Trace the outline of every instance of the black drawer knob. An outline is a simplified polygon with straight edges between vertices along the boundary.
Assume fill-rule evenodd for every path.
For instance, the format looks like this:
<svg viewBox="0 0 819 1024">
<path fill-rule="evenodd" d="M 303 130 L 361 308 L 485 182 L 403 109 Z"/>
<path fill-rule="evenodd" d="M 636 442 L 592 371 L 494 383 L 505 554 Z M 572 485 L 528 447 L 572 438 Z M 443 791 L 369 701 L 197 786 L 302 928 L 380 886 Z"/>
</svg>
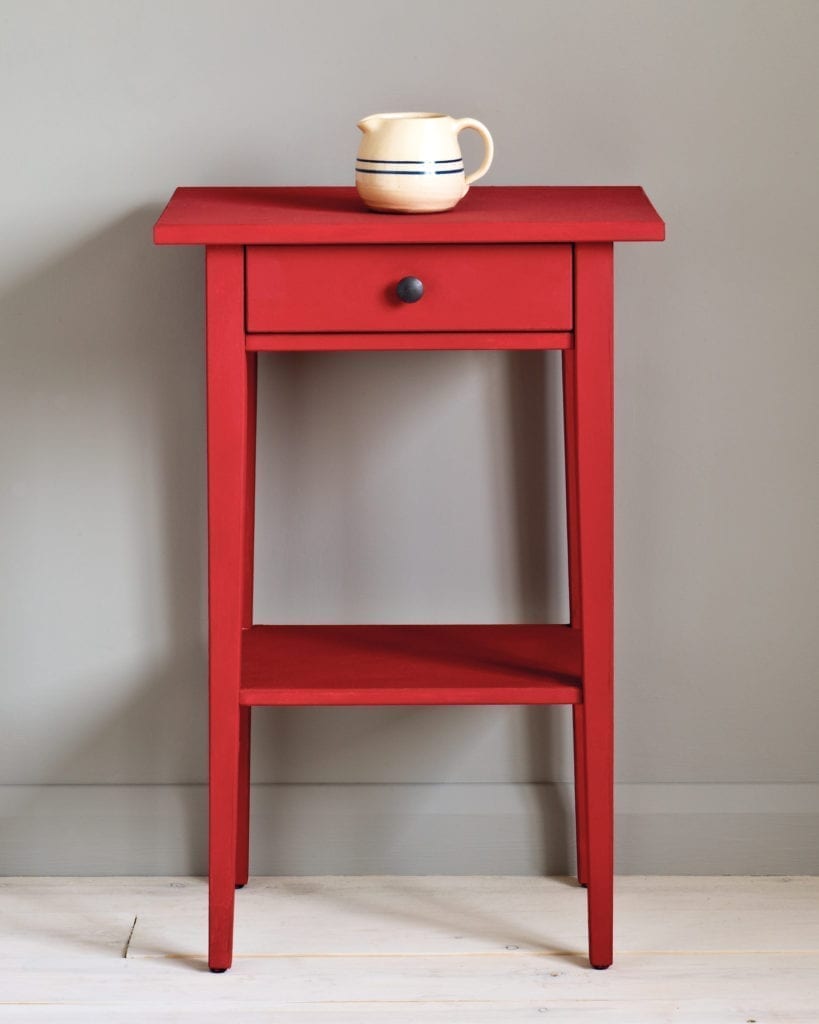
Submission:
<svg viewBox="0 0 819 1024">
<path fill-rule="evenodd" d="M 397 296 L 402 302 L 409 303 L 414 303 L 418 301 L 422 298 L 424 291 L 424 287 L 422 281 L 416 277 L 409 276 L 401 279 L 398 283 L 396 289 Z"/>
</svg>

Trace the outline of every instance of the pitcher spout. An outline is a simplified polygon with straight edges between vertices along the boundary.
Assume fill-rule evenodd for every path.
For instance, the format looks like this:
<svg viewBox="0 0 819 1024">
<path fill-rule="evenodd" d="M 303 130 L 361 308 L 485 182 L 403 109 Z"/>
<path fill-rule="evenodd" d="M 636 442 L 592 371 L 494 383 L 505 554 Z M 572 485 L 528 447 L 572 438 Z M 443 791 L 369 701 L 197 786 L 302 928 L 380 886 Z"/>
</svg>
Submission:
<svg viewBox="0 0 819 1024">
<path fill-rule="evenodd" d="M 383 118 L 378 115 L 371 115 L 364 118 L 357 123 L 357 126 L 365 135 L 374 131 L 383 123 Z"/>
</svg>

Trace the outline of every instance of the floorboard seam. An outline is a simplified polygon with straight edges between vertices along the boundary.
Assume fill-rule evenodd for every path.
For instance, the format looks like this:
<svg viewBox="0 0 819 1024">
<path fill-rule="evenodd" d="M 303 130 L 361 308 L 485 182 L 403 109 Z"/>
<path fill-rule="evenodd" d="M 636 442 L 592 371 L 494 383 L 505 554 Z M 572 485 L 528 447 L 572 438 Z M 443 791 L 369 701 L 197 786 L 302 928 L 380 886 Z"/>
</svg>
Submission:
<svg viewBox="0 0 819 1024">
<path fill-rule="evenodd" d="M 129 932 L 122 950 L 122 958 L 127 958 L 129 948 L 134 932 L 137 923 L 138 917 L 135 915 Z"/>
</svg>

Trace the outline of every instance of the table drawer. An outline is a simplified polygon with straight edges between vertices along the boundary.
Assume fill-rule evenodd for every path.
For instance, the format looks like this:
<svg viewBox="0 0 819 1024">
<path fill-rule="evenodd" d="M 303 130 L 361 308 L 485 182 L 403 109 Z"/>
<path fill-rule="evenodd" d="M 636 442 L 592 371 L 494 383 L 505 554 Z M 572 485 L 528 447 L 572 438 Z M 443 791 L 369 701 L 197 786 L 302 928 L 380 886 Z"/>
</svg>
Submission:
<svg viewBox="0 0 819 1024">
<path fill-rule="evenodd" d="M 246 253 L 247 332 L 566 331 L 572 328 L 572 245 L 511 244 L 491 245 L 399 245 L 336 246 L 332 245 L 247 247 Z M 399 280 L 414 276 L 423 283 L 423 296 L 416 302 L 402 302 L 396 291 Z"/>
</svg>

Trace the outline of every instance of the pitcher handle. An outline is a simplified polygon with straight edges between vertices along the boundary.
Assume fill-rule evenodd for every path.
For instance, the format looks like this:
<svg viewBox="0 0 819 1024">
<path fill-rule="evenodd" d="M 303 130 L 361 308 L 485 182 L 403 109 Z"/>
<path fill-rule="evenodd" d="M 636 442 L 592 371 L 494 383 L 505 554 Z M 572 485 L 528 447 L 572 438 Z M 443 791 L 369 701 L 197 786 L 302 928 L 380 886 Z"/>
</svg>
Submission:
<svg viewBox="0 0 819 1024">
<path fill-rule="evenodd" d="M 485 147 L 485 153 L 483 161 L 477 169 L 465 178 L 467 188 L 486 174 L 492 163 L 494 152 L 494 145 L 491 135 L 486 126 L 476 119 L 468 117 L 456 120 L 455 125 L 456 135 L 465 129 L 473 129 L 482 137 Z"/>
</svg>

